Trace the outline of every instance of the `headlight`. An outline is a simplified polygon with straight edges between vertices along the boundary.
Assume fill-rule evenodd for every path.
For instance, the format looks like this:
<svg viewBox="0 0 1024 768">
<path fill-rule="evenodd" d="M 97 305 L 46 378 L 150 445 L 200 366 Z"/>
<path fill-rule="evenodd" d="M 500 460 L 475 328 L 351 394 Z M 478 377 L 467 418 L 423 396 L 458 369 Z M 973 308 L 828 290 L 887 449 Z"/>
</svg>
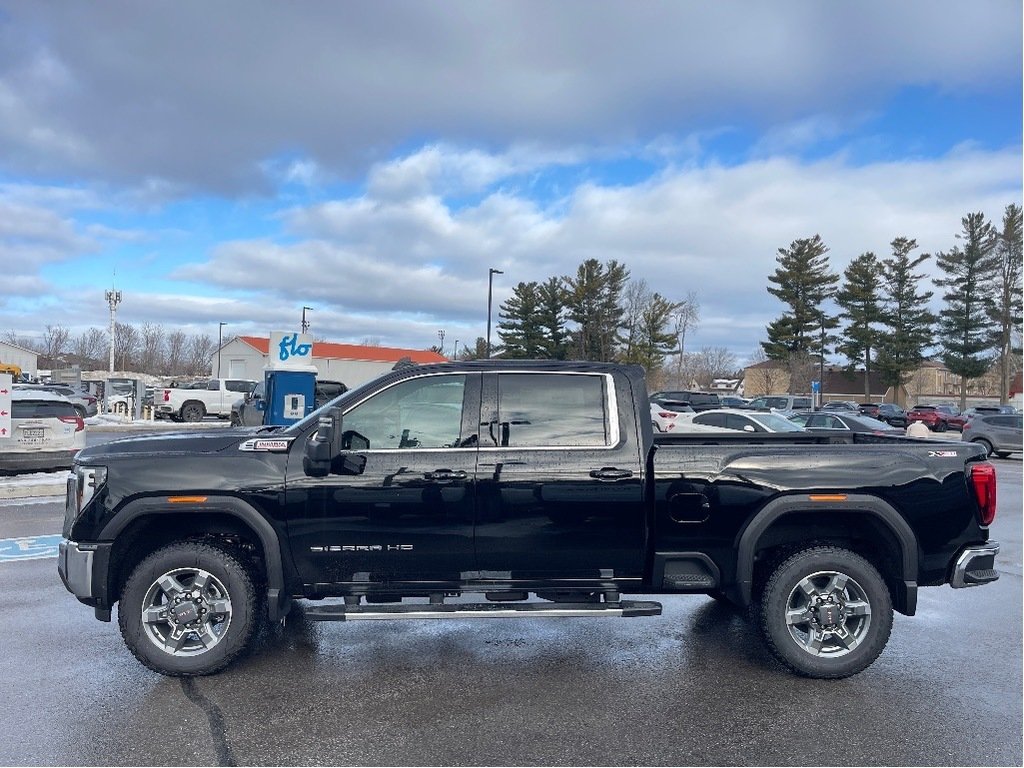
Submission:
<svg viewBox="0 0 1024 768">
<path fill-rule="evenodd" d="M 67 482 L 65 517 L 62 535 L 66 538 L 70 538 L 72 526 L 105 482 L 107 474 L 106 467 L 76 465 Z"/>
</svg>

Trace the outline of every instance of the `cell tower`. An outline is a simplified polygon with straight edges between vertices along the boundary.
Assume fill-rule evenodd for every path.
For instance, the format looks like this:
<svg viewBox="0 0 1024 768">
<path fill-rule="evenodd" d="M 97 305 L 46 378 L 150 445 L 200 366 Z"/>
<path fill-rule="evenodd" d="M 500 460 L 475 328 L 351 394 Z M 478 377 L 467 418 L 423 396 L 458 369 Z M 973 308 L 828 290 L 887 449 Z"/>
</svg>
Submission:
<svg viewBox="0 0 1024 768">
<path fill-rule="evenodd" d="M 110 326 L 109 330 L 110 338 L 109 361 L 109 373 L 114 371 L 115 326 L 116 322 L 116 313 L 117 307 L 122 299 L 122 295 L 121 291 L 112 289 L 105 292 L 105 297 L 110 309 Z"/>
</svg>

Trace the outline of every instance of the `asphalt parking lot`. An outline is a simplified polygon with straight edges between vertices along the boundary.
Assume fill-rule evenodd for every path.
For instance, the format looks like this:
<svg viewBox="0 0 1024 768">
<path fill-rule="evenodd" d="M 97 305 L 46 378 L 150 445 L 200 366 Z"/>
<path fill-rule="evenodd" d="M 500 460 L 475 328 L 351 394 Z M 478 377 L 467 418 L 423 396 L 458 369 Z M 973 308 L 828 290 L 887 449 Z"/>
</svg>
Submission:
<svg viewBox="0 0 1024 768">
<path fill-rule="evenodd" d="M 285 628 L 264 633 L 250 657 L 218 676 L 187 681 L 164 678 L 141 667 L 124 647 L 115 624 L 100 623 L 59 584 L 55 562 L 38 538 L 37 558 L 0 562 L 0 645 L 4 650 L 0 718 L 6 737 L 0 744 L 0 763 L 21 765 L 350 764 L 389 765 L 645 764 L 654 765 L 1010 765 L 1022 763 L 1021 461 L 999 459 L 999 512 L 992 536 L 1003 543 L 997 583 L 971 590 L 923 589 L 917 617 L 897 616 L 890 644 L 877 662 L 862 674 L 842 681 L 805 680 L 786 673 L 773 661 L 750 626 L 739 615 L 701 596 L 661 597 L 666 611 L 659 618 L 315 624 L 293 617 Z M 59 532 L 62 508 L 53 498 L 0 502 L 0 539 L 21 541 Z"/>
</svg>

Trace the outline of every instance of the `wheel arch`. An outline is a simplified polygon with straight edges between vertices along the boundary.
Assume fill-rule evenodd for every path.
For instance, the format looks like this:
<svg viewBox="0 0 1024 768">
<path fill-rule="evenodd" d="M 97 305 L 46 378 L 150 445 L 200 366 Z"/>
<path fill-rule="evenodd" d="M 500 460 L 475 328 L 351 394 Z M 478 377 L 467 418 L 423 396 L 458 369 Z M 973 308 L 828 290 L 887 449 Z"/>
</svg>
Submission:
<svg viewBox="0 0 1024 768">
<path fill-rule="evenodd" d="M 830 541 L 829 536 L 838 536 L 879 547 L 879 555 L 892 555 L 891 569 L 879 568 L 891 583 L 894 606 L 901 613 L 912 615 L 916 612 L 918 562 L 919 558 L 917 538 L 907 522 L 892 506 L 880 498 L 864 494 L 843 494 L 846 499 L 823 502 L 811 500 L 810 495 L 784 496 L 770 501 L 750 520 L 738 537 L 736 546 L 737 554 L 736 583 L 737 596 L 743 605 L 750 605 L 753 597 L 756 555 L 768 547 L 781 547 L 788 544 Z M 808 532 L 801 523 L 811 521 L 813 530 Z M 878 565 L 877 558 L 867 557 Z"/>
<path fill-rule="evenodd" d="M 107 602 L 111 605 L 116 599 L 127 575 L 125 571 L 131 559 L 142 560 L 132 548 L 141 541 L 168 541 L 198 535 L 239 535 L 258 547 L 257 561 L 266 580 L 268 615 L 272 622 L 287 614 L 290 592 L 286 588 L 283 555 L 280 538 L 271 523 L 247 502 L 231 496 L 208 496 L 204 503 L 170 504 L 162 499 L 140 499 L 127 503 L 99 534 L 101 540 L 113 542 L 107 576 Z M 178 522 L 185 522 L 181 527 L 175 527 Z"/>
</svg>

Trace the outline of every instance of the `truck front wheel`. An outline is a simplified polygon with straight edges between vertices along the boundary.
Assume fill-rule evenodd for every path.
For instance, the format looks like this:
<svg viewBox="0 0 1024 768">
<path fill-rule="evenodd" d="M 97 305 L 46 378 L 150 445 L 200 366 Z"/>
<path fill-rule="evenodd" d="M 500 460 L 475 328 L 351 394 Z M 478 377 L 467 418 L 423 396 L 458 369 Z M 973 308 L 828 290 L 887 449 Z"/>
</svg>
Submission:
<svg viewBox="0 0 1024 768">
<path fill-rule="evenodd" d="M 842 678 L 861 672 L 876 659 L 886 645 L 893 622 L 892 602 L 886 584 L 876 569 L 866 560 L 853 552 L 836 547 L 820 546 L 803 550 L 790 557 L 774 570 L 763 592 L 759 610 L 760 628 L 773 654 L 786 666 L 801 675 L 817 678 Z"/>
<path fill-rule="evenodd" d="M 211 674 L 224 668 L 248 648 L 258 623 L 258 604 L 252 578 L 246 568 L 228 552 L 200 542 L 178 542 L 158 550 L 139 563 L 128 578 L 119 603 L 118 623 L 128 649 L 148 668 L 169 676 L 190 676 Z"/>
</svg>

